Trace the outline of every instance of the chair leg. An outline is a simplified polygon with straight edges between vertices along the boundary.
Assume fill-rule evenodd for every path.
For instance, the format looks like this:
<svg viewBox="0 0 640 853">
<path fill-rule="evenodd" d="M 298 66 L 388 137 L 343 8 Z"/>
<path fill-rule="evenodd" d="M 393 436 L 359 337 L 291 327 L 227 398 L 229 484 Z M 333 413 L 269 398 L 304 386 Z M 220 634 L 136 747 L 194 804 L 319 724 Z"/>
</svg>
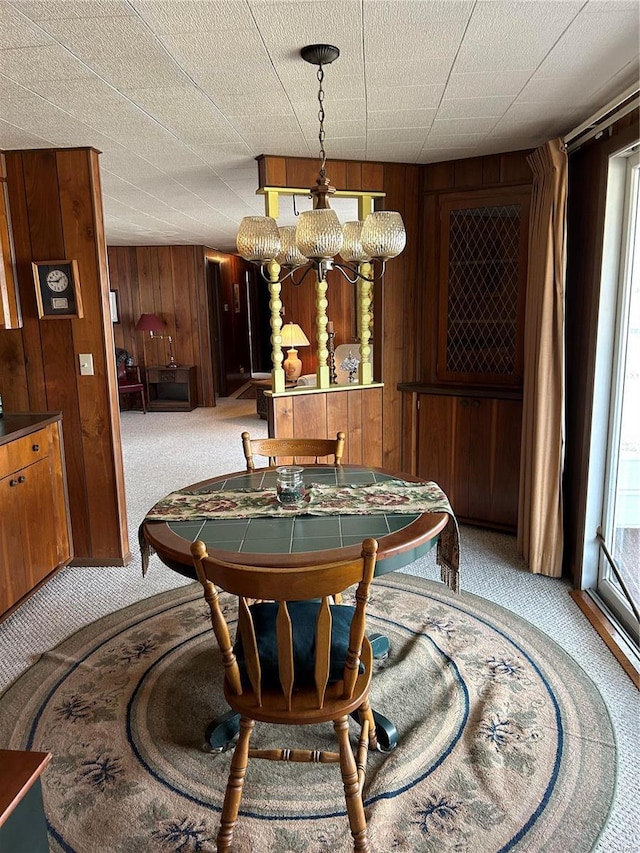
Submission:
<svg viewBox="0 0 640 853">
<path fill-rule="evenodd" d="M 370 702 L 368 695 L 358 710 L 358 715 L 361 727 L 365 718 L 369 720 L 369 749 L 375 752 L 378 748 L 378 744 L 376 730 L 376 726 Z"/>
<path fill-rule="evenodd" d="M 224 800 L 220 827 L 217 838 L 217 851 L 229 851 L 231 844 L 240 804 L 248 761 L 249 744 L 254 725 L 254 721 L 248 718 L 242 717 L 240 723 L 240 732 L 239 739 L 234 751 Z"/>
<path fill-rule="evenodd" d="M 146 414 L 146 407 L 145 394 L 144 390 L 141 390 L 140 392 L 143 414 Z"/>
<path fill-rule="evenodd" d="M 354 850 L 358 853 L 370 853 L 370 847 L 368 838 L 363 804 L 359 786 L 356 762 L 349 740 L 348 723 L 348 715 L 337 719 L 333 723 L 338 738 L 340 757 L 340 767 L 343 781 L 347 810 L 351 831 L 354 841 Z"/>
</svg>

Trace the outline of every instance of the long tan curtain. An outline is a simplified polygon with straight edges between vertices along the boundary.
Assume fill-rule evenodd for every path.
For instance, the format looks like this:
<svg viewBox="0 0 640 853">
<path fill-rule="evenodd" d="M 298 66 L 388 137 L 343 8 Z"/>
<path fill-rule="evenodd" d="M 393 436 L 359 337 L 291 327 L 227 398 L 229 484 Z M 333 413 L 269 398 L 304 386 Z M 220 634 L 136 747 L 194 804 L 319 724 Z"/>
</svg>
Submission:
<svg viewBox="0 0 640 853">
<path fill-rule="evenodd" d="M 562 140 L 554 139 L 540 147 L 527 158 L 534 174 L 531 210 L 526 308 L 523 417 L 518 532 L 518 547 L 531 572 L 559 577 L 562 570 L 563 534 L 562 499 L 564 372 L 564 313 L 567 159 Z"/>
</svg>

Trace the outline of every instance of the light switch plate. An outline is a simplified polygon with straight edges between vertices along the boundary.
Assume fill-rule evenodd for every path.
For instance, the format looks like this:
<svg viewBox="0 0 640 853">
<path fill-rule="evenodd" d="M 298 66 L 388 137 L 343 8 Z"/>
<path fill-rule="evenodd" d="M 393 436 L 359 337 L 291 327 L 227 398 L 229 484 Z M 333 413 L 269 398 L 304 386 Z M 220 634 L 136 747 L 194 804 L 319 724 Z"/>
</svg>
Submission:
<svg viewBox="0 0 640 853">
<path fill-rule="evenodd" d="M 94 371 L 93 356 L 90 352 L 86 354 L 80 354 L 78 355 L 80 366 L 80 375 L 94 375 Z"/>
</svg>

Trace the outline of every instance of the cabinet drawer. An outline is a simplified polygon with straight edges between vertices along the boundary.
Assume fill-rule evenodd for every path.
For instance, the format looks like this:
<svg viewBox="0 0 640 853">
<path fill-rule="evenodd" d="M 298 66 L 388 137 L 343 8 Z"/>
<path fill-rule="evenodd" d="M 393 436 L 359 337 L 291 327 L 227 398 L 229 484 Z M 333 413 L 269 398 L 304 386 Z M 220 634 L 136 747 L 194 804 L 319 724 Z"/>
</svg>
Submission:
<svg viewBox="0 0 640 853">
<path fill-rule="evenodd" d="M 190 367 L 166 368 L 151 366 L 147 370 L 147 374 L 148 382 L 153 383 L 185 383 L 189 382 L 190 376 Z"/>
<path fill-rule="evenodd" d="M 3 446 L 0 455 L 0 479 L 22 468 L 48 456 L 50 452 L 51 443 L 50 428 L 46 427 Z"/>
</svg>

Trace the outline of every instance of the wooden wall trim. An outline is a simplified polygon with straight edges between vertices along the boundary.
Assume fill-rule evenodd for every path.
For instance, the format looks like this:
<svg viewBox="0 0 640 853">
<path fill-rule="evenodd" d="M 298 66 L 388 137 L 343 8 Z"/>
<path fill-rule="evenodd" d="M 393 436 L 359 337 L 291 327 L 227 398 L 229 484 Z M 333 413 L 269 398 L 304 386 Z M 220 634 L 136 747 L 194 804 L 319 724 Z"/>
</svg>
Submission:
<svg viewBox="0 0 640 853">
<path fill-rule="evenodd" d="M 261 155 L 256 158 L 258 165 L 258 175 L 259 187 L 291 187 L 310 188 L 314 186 L 318 173 L 319 166 L 317 158 L 277 157 L 270 155 Z M 326 166 L 327 173 L 335 189 L 358 191 L 382 191 L 384 183 L 384 169 L 386 164 L 375 162 L 369 162 L 328 159 Z"/>
<path fill-rule="evenodd" d="M 9 329 L 21 328 L 22 322 L 21 311 L 18 295 L 15 268 L 15 258 L 8 195 L 5 160 L 4 155 L 0 151 L 0 328 Z"/>
<path fill-rule="evenodd" d="M 594 629 L 604 642 L 637 689 L 640 689 L 640 674 L 633 661 L 629 659 L 624 649 L 626 644 L 622 639 L 619 631 L 600 608 L 596 604 L 587 592 L 580 590 L 572 590 L 569 594 L 588 620 Z"/>
</svg>

